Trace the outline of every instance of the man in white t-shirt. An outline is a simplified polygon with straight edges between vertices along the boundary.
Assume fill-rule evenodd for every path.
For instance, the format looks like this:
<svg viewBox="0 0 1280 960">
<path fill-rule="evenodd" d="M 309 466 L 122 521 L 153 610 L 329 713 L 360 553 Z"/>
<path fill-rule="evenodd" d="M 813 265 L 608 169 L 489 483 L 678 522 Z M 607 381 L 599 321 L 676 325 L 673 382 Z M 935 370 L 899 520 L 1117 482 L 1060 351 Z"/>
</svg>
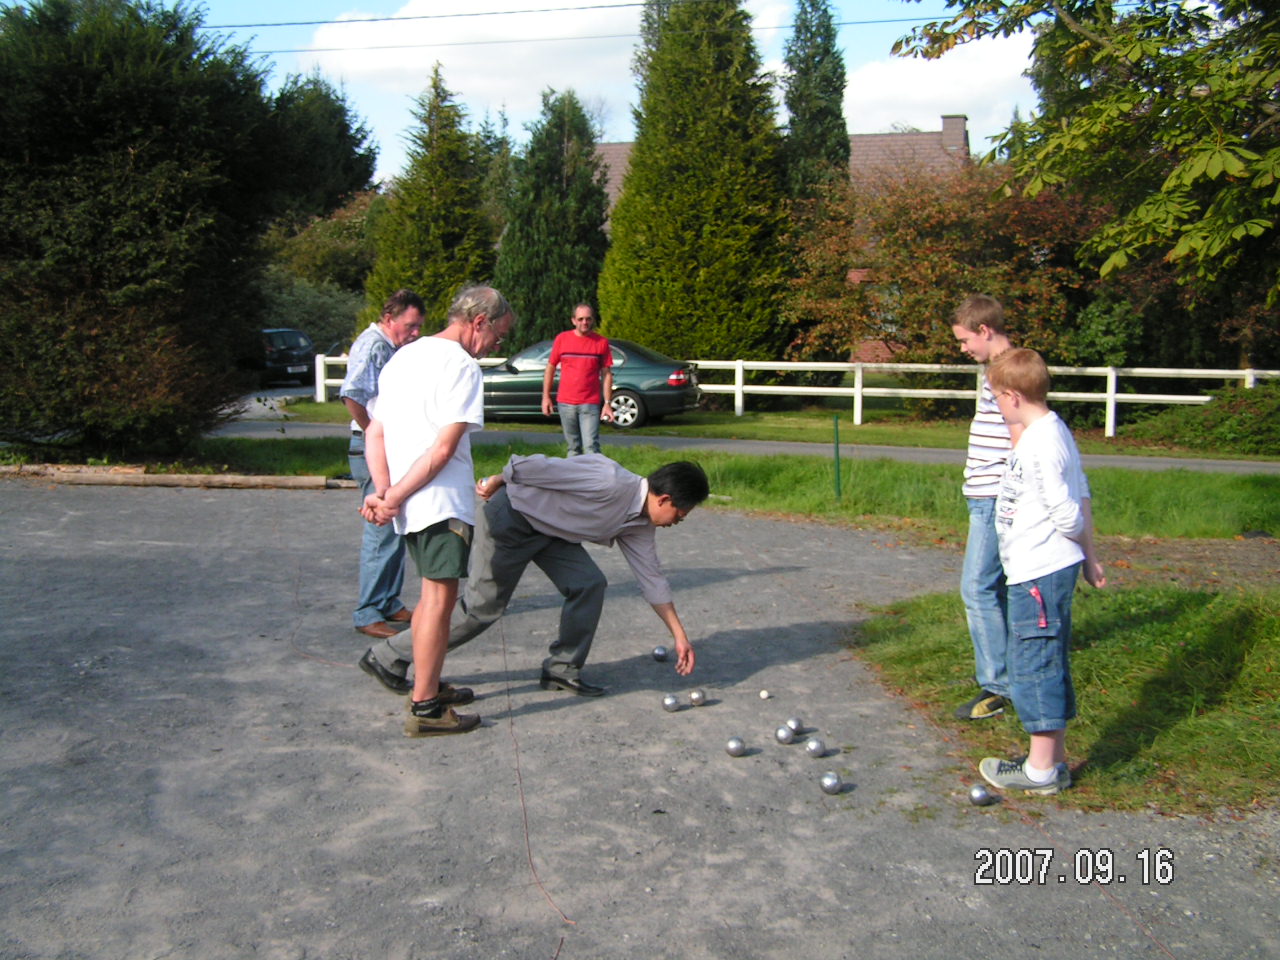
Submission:
<svg viewBox="0 0 1280 960">
<path fill-rule="evenodd" d="M 441 683 L 440 675 L 447 648 L 450 615 L 457 598 L 459 578 L 466 576 L 475 511 L 474 477 L 469 434 L 483 427 L 483 381 L 477 360 L 500 344 L 514 323 L 514 313 L 502 294 L 488 286 L 464 289 L 453 302 L 445 330 L 402 347 L 384 366 L 378 382 L 378 402 L 366 435 L 366 456 L 376 492 L 367 497 L 361 512 L 365 519 L 380 524 L 393 522 L 422 578 L 422 595 L 411 622 L 414 675 L 405 734 L 418 737 L 467 732 L 480 724 L 478 715 L 457 715 L 451 706 L 472 701 L 472 691 Z M 368 651 L 359 665 L 368 672 L 374 665 Z"/>
</svg>

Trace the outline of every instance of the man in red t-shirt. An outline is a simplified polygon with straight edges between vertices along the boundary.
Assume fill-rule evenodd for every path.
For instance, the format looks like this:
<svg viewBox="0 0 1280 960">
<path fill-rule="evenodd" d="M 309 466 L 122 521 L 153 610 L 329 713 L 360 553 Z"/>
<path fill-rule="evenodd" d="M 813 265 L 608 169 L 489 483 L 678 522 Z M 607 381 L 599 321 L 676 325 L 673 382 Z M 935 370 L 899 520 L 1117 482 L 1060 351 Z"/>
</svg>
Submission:
<svg viewBox="0 0 1280 960">
<path fill-rule="evenodd" d="M 575 307 L 572 319 L 573 329 L 562 332 L 555 338 L 544 377 L 542 404 L 543 415 L 552 416 L 551 388 L 559 366 L 560 376 L 555 405 L 558 410 L 567 445 L 567 456 L 575 456 L 585 452 L 600 453 L 599 424 L 602 419 L 612 422 L 611 396 L 612 388 L 612 357 L 608 340 L 593 331 L 596 319 L 592 306 L 581 302 Z"/>
</svg>

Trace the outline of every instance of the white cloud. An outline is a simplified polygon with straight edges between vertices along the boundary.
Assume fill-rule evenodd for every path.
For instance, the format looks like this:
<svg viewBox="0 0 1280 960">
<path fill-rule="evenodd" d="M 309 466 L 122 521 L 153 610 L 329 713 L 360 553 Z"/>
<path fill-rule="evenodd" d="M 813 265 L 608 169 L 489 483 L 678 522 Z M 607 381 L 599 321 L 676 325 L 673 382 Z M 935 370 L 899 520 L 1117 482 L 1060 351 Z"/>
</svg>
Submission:
<svg viewBox="0 0 1280 960">
<path fill-rule="evenodd" d="M 969 118 L 970 144 L 974 152 L 984 152 L 990 145 L 986 138 L 1006 128 L 1016 106 L 1025 118 L 1037 103 L 1029 80 L 1021 75 L 1030 62 L 1031 38 L 1026 34 L 1005 38 L 993 38 L 965 44 L 932 61 L 890 57 L 866 63 L 850 71 L 844 102 L 845 117 L 852 133 L 887 132 L 897 124 L 928 130 L 940 130 L 940 117 L 945 114 L 964 114 Z"/>
<path fill-rule="evenodd" d="M 368 123 L 380 147 L 379 177 L 393 176 L 405 166 L 403 135 L 412 125 L 412 99 L 426 89 L 434 63 L 439 62 L 447 85 L 467 108 L 473 122 L 505 112 L 514 139 L 524 141 L 526 125 L 539 117 L 543 90 L 573 90 L 603 125 L 603 140 L 631 140 L 635 85 L 631 70 L 640 18 L 639 7 L 365 23 L 350 21 L 374 15 L 404 17 L 457 13 L 457 0 L 409 0 L 396 11 L 373 14 L 350 10 L 339 22 L 316 27 L 309 46 L 313 52 L 299 57 L 299 70 L 318 66 L 324 75 L 343 84 L 355 109 Z M 969 118 L 973 149 L 985 149 L 984 137 L 1005 127 L 1016 103 L 1026 112 L 1034 102 L 1028 82 L 1019 76 L 1026 64 L 1030 39 L 1014 38 L 966 45 L 933 62 L 886 57 L 865 63 L 845 52 L 850 72 L 844 107 L 851 132 L 879 132 L 900 124 L 938 130 L 942 113 L 965 113 Z M 794 13 L 794 0 L 750 0 L 755 36 L 766 69 L 778 72 Z"/>
</svg>

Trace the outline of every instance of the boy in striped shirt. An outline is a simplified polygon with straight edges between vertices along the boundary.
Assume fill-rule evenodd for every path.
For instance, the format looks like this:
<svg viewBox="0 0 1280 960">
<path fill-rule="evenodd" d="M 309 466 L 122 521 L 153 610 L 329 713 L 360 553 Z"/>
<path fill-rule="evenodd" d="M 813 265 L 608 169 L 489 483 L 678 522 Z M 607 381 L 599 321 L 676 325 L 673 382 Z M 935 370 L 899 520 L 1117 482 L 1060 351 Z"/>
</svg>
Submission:
<svg viewBox="0 0 1280 960">
<path fill-rule="evenodd" d="M 1010 692 L 1007 672 L 1006 581 L 1000 558 L 995 523 L 995 503 L 1011 452 L 1021 427 L 1006 425 L 984 371 L 981 393 L 970 429 L 963 487 L 970 518 L 962 575 L 961 591 L 975 656 L 975 678 L 980 691 L 954 712 L 959 719 L 982 720 L 1003 713 Z M 984 366 L 1012 346 L 1005 332 L 1002 306 L 995 298 L 984 295 L 972 295 L 954 311 L 952 329 L 962 352 Z"/>
</svg>

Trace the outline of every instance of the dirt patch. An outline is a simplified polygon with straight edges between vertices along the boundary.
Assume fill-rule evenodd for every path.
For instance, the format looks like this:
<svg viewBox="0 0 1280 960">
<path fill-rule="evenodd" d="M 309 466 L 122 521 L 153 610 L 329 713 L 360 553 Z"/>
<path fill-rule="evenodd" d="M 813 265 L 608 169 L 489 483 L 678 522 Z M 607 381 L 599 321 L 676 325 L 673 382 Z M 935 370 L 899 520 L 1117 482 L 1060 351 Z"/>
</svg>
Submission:
<svg viewBox="0 0 1280 960">
<path fill-rule="evenodd" d="M 1167 583 L 1186 588 L 1217 590 L 1237 586 L 1274 588 L 1280 585 L 1280 540 L 1270 537 L 1223 539 L 1136 539 L 1120 537 L 1108 537 L 1101 540 L 1099 553 L 1110 583 L 1120 585 Z"/>
</svg>

